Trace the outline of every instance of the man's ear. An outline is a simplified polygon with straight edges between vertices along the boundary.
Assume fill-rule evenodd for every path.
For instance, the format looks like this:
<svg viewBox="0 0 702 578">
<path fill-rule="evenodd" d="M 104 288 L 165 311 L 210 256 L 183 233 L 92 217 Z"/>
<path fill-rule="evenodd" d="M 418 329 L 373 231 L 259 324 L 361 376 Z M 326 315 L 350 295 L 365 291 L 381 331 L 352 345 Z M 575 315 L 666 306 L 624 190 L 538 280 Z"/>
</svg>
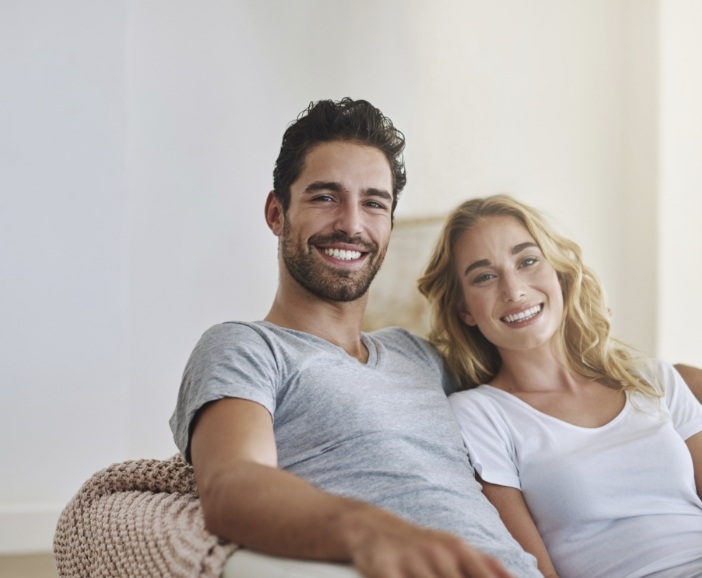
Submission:
<svg viewBox="0 0 702 578">
<path fill-rule="evenodd" d="M 458 313 L 459 318 L 463 321 L 463 323 L 469 326 L 476 326 L 477 324 L 474 318 L 465 306 L 466 305 L 460 305 Z"/>
<path fill-rule="evenodd" d="M 274 191 L 270 191 L 265 204 L 265 216 L 267 224 L 271 230 L 276 236 L 280 237 L 283 233 L 284 217 L 283 209 Z"/>
</svg>

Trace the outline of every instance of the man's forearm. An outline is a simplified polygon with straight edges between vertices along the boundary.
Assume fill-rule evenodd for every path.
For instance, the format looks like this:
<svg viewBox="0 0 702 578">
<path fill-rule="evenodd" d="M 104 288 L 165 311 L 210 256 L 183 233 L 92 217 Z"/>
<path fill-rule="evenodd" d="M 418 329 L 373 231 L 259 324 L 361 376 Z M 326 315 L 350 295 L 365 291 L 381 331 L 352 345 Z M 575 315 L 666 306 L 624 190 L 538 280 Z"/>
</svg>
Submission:
<svg viewBox="0 0 702 578">
<path fill-rule="evenodd" d="M 444 578 L 449 575 L 470 578 L 505 578 L 509 576 L 500 563 L 450 534 L 418 527 L 393 514 L 365 503 L 325 493 L 304 480 L 277 468 L 276 448 L 270 413 L 259 404 L 240 399 L 223 399 L 204 407 L 192 433 L 191 452 L 196 480 L 208 530 L 233 542 L 264 553 L 287 557 L 352 563 L 367 578 L 386 578 L 390 576 L 421 576 L 425 578 Z M 460 568 L 461 572 L 447 572 L 447 567 Z"/>
<path fill-rule="evenodd" d="M 299 478 L 280 470 L 253 463 L 240 463 L 229 470 L 224 469 L 200 490 L 207 527 L 212 532 L 255 551 L 287 557 L 352 563 L 367 578 L 385 578 L 389 576 L 425 576 L 429 578 L 443 578 L 447 576 L 459 576 L 467 578 L 511 578 L 500 562 L 477 550 L 457 537 L 446 533 L 417 527 L 386 511 L 361 502 L 324 493 Z"/>
<path fill-rule="evenodd" d="M 297 477 L 281 470 L 260 464 L 241 462 L 232 467 L 223 468 L 200 488 L 205 520 L 208 530 L 233 542 L 261 552 L 289 557 L 341 561 L 350 561 L 349 543 L 359 516 L 365 518 L 371 508 L 365 504 L 325 493 Z"/>
</svg>

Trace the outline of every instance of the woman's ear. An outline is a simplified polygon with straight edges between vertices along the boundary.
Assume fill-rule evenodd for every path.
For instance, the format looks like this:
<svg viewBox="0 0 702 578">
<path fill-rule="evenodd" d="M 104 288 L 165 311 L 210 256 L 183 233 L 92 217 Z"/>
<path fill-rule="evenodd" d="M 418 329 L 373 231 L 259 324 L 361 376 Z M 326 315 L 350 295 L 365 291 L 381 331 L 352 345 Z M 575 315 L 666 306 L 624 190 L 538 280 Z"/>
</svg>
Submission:
<svg viewBox="0 0 702 578">
<path fill-rule="evenodd" d="M 466 305 L 460 305 L 458 313 L 459 318 L 463 321 L 463 323 L 469 326 L 476 326 L 477 324 L 474 318 L 465 306 Z"/>
<path fill-rule="evenodd" d="M 279 237 L 283 234 L 284 214 L 283 209 L 274 191 L 270 191 L 265 204 L 265 215 L 266 221 L 269 227 L 274 234 Z"/>
</svg>

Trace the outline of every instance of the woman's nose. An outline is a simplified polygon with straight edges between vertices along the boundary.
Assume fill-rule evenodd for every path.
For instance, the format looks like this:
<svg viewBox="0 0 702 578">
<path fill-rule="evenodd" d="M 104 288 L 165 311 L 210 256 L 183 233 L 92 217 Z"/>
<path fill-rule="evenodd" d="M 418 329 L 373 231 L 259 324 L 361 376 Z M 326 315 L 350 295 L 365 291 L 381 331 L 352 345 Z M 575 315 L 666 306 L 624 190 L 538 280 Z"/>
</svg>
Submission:
<svg viewBox="0 0 702 578">
<path fill-rule="evenodd" d="M 526 290 L 523 281 L 516 272 L 510 272 L 503 274 L 502 281 L 502 288 L 504 297 L 506 301 L 519 302 L 526 294 Z"/>
</svg>

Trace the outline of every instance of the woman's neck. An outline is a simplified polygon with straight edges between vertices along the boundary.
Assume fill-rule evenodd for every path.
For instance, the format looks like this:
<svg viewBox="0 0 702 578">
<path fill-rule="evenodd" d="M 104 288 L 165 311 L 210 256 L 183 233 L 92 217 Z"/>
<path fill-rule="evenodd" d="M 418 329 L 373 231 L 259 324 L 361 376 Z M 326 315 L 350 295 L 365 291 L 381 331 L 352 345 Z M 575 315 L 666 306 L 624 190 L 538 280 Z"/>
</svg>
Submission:
<svg viewBox="0 0 702 578">
<path fill-rule="evenodd" d="M 551 347 L 547 346 L 536 350 L 501 352 L 502 360 L 501 368 L 491 385 L 510 392 L 532 392 L 574 389 L 589 380 L 571 370 L 565 361 L 565 357 L 554 352 Z"/>
</svg>

